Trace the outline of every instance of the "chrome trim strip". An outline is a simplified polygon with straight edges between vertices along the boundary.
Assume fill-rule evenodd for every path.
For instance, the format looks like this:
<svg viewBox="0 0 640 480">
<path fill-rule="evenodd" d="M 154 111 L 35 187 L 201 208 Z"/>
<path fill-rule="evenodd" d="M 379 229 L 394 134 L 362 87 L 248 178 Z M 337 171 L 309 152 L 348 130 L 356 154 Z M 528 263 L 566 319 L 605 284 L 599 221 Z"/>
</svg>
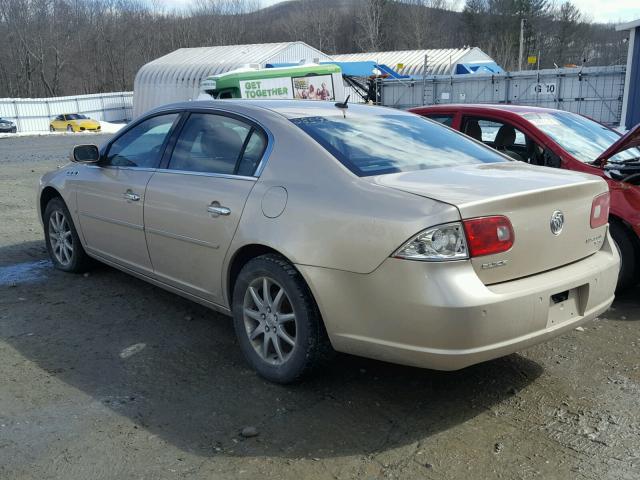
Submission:
<svg viewBox="0 0 640 480">
<path fill-rule="evenodd" d="M 251 179 L 255 180 L 260 177 L 269 159 L 274 147 L 275 139 L 272 133 L 264 124 L 252 117 L 242 113 L 229 109 L 217 107 L 208 108 L 204 107 L 198 107 L 191 109 L 187 107 L 177 108 L 174 106 L 165 110 L 160 107 L 144 116 L 138 117 L 135 122 L 137 124 L 147 119 L 160 114 L 177 113 L 193 113 L 198 111 L 213 114 L 217 112 L 227 113 L 244 118 L 260 127 L 265 133 L 267 137 L 267 145 L 261 159 L 259 161 L 253 176 L 245 176 L 225 174 L 206 174 L 199 172 L 182 171 L 176 170 L 174 172 L 189 174 L 216 176 L 220 178 L 230 178 Z M 99 168 L 120 169 L 156 172 L 173 171 L 168 169 L 164 169 L 141 167 L 113 166 L 109 165 L 105 166 L 91 165 L 86 165 L 90 168 Z M 109 146 L 121 135 L 119 131 L 109 142 Z M 123 135 L 131 124 L 133 128 L 133 123 L 132 121 L 122 133 Z"/>
<path fill-rule="evenodd" d="M 136 171 L 155 172 L 159 169 L 156 168 L 142 167 L 122 166 L 104 165 L 106 166 L 94 165 L 85 165 L 89 168 L 99 169 L 116 170 L 131 170 Z"/>
<path fill-rule="evenodd" d="M 141 225 L 134 224 L 127 222 L 97 215 L 91 214 L 87 212 L 82 211 L 78 211 L 79 214 L 86 217 L 110 223 L 135 229 L 135 230 L 144 231 L 144 227 Z"/>
<path fill-rule="evenodd" d="M 146 232 L 150 233 L 155 234 L 169 238 L 183 241 L 210 248 L 215 249 L 219 249 L 219 245 L 217 245 L 201 240 L 195 239 L 191 237 L 186 236 L 168 232 L 161 230 L 149 228 L 145 228 Z"/>
<path fill-rule="evenodd" d="M 209 173 L 205 172 L 199 172 L 179 170 L 163 169 L 158 169 L 155 173 L 188 175 L 197 176 L 201 176 L 230 179 L 250 181 L 256 182 L 258 177 L 236 175 L 230 174 Z"/>
<path fill-rule="evenodd" d="M 258 177 L 254 176 L 248 176 L 228 174 L 201 172 L 155 168 L 136 167 L 114 166 L 104 166 L 88 165 L 87 168 L 96 168 L 113 170 L 120 169 L 125 170 L 142 171 L 158 173 L 172 173 L 184 175 L 204 176 L 222 178 L 234 179 L 252 181 L 257 181 Z"/>
<path fill-rule="evenodd" d="M 213 113 L 220 112 L 235 115 L 244 118 L 257 125 L 267 134 L 267 145 L 261 159 L 256 168 L 254 175 L 255 178 L 259 178 L 265 168 L 272 151 L 274 147 L 275 139 L 272 133 L 264 124 L 253 117 L 235 110 L 218 106 L 217 105 L 209 107 L 201 105 L 190 108 L 188 106 L 178 107 L 174 105 L 166 108 L 160 107 L 147 113 L 149 118 L 158 114 L 164 114 L 179 110 L 189 113 L 200 112 Z"/>
</svg>

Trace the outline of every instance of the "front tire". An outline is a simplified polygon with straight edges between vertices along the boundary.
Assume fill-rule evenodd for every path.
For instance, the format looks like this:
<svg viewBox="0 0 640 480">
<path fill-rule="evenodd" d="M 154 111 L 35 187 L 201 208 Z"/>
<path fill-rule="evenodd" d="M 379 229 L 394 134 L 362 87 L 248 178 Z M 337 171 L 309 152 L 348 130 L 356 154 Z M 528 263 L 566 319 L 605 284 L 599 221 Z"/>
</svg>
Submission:
<svg viewBox="0 0 640 480">
<path fill-rule="evenodd" d="M 629 288 L 637 283 L 638 265 L 638 253 L 635 248 L 633 241 L 628 232 L 618 221 L 610 221 L 610 232 L 621 259 L 621 263 L 617 286 L 617 290 L 620 291 Z"/>
<path fill-rule="evenodd" d="M 67 132 L 72 133 L 74 132 L 74 130 L 72 126 L 73 125 L 68 125 L 66 129 Z"/>
<path fill-rule="evenodd" d="M 43 218 L 46 247 L 50 257 L 55 267 L 66 272 L 81 273 L 89 269 L 92 264 L 91 258 L 86 253 L 82 246 L 78 235 L 70 214 L 64 202 L 60 197 L 55 197 L 47 204 Z"/>
<path fill-rule="evenodd" d="M 55 129 L 51 124 L 49 129 L 50 131 L 51 132 L 55 132 Z"/>
<path fill-rule="evenodd" d="M 295 382 L 302 378 L 317 366 L 331 349 L 324 328 L 318 308 L 305 281 L 291 263 L 278 254 L 267 254 L 252 259 L 240 271 L 233 292 L 233 314 L 235 331 L 242 351 L 247 361 L 261 376 L 270 381 L 283 384 Z"/>
</svg>

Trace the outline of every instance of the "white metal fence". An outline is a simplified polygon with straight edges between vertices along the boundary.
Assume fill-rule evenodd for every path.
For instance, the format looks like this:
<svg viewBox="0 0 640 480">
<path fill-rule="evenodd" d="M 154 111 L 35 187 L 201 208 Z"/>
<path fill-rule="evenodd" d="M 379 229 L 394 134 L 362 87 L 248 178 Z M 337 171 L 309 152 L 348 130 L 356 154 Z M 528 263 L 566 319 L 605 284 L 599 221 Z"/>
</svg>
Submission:
<svg viewBox="0 0 640 480">
<path fill-rule="evenodd" d="M 427 76 L 425 82 L 422 78 L 415 79 L 383 80 L 380 87 L 381 103 L 386 106 L 404 108 L 426 105 L 459 103 L 504 104 L 516 104 L 555 108 L 585 115 L 608 125 L 620 125 L 626 66 L 568 68 L 518 72 L 490 75 L 481 74 L 445 76 Z"/>
<path fill-rule="evenodd" d="M 59 114 L 80 113 L 96 120 L 115 122 L 130 121 L 132 114 L 132 92 L 118 92 L 61 97 L 28 99 L 18 98 L 0 98 L 0 117 L 16 122 L 18 132 L 37 131 L 49 131 L 49 121 Z"/>
</svg>

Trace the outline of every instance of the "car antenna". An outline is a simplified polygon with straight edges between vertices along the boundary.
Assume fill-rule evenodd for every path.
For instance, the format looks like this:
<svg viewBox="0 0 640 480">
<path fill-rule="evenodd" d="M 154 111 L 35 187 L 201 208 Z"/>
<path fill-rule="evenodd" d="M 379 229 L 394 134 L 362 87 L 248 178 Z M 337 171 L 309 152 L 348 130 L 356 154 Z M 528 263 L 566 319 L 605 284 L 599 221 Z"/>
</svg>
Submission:
<svg viewBox="0 0 640 480">
<path fill-rule="evenodd" d="M 350 95 L 348 95 L 344 101 L 345 102 L 336 102 L 335 105 L 338 108 L 345 109 L 349 108 L 347 104 L 350 97 Z"/>
</svg>

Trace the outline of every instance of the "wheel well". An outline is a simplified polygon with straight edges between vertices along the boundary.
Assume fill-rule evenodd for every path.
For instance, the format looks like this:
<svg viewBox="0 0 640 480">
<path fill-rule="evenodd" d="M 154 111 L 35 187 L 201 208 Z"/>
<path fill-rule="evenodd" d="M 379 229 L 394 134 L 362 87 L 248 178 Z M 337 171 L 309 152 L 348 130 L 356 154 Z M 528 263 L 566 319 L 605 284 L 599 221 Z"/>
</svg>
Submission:
<svg viewBox="0 0 640 480">
<path fill-rule="evenodd" d="M 623 219 L 612 214 L 610 214 L 609 219 L 614 222 L 621 226 L 625 231 L 628 237 L 636 249 L 640 249 L 640 239 L 633 229 L 631 225 Z"/>
<path fill-rule="evenodd" d="M 282 255 L 281 253 L 270 247 L 259 244 L 250 244 L 241 248 L 235 253 L 228 270 L 227 295 L 230 307 L 232 307 L 233 293 L 237 277 L 244 265 L 252 259 L 261 255 L 272 253 Z"/>
<path fill-rule="evenodd" d="M 42 192 L 40 198 L 40 207 L 41 217 L 44 217 L 44 213 L 47 205 L 52 199 L 57 197 L 62 198 L 62 197 L 58 191 L 52 187 L 45 187 Z"/>
</svg>

